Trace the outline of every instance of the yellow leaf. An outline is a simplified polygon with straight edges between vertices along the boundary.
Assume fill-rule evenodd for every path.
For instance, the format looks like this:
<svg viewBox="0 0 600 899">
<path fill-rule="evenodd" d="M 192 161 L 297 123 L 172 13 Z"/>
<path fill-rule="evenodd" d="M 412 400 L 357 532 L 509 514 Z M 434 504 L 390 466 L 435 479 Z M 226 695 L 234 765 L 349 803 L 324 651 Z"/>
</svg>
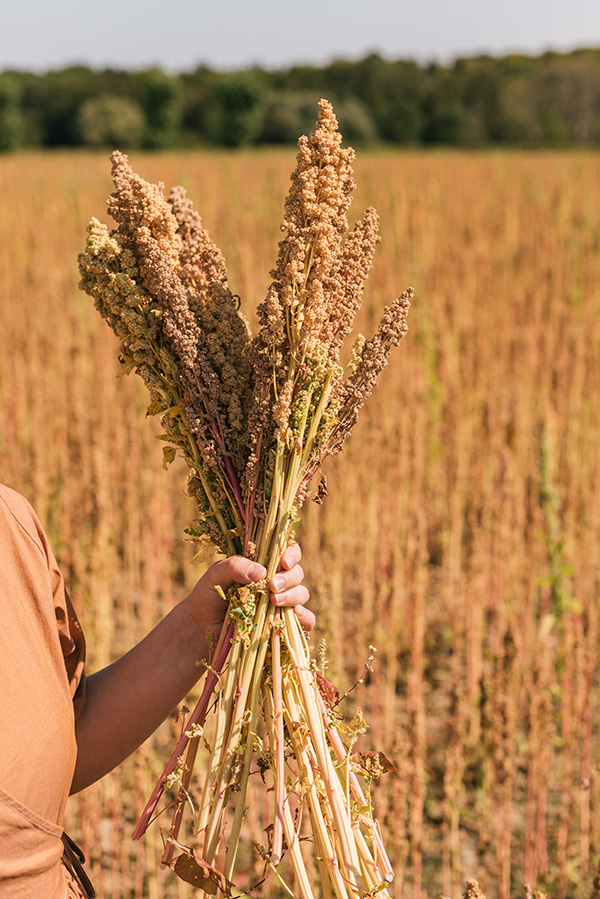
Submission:
<svg viewBox="0 0 600 899">
<path fill-rule="evenodd" d="M 177 451 L 175 447 L 169 446 L 163 446 L 163 467 L 166 471 L 169 465 L 173 462 L 176 456 Z"/>
</svg>

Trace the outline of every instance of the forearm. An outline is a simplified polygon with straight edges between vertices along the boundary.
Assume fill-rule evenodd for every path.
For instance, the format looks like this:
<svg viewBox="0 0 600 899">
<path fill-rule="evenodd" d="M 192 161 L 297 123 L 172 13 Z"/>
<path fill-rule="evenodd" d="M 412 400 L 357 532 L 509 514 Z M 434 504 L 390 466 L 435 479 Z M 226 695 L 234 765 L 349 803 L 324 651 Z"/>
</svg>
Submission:
<svg viewBox="0 0 600 899">
<path fill-rule="evenodd" d="M 205 629 L 193 615 L 188 598 L 177 605 L 147 637 L 120 659 L 105 669 L 88 677 L 86 706 L 76 726 L 78 756 L 71 792 L 77 792 L 97 780 L 115 767 L 136 749 L 161 723 L 184 697 L 203 672 L 198 663 L 207 658 L 209 653 Z"/>
<path fill-rule="evenodd" d="M 264 567 L 241 556 L 233 556 L 213 564 L 198 582 L 188 597 L 176 606 L 141 643 L 112 665 L 88 678 L 86 706 L 76 725 L 78 756 L 71 792 L 77 792 L 97 780 L 115 767 L 136 749 L 159 726 L 197 681 L 203 670 L 198 664 L 209 657 L 208 634 L 218 635 L 227 609 L 221 595 L 231 584 L 249 584 L 267 576 Z M 304 627 L 310 629 L 314 623 L 314 615 L 304 607 L 309 593 L 301 583 L 303 573 L 299 564 L 300 548 L 294 543 L 282 555 L 280 572 L 267 583 L 273 603 L 294 607 Z"/>
</svg>

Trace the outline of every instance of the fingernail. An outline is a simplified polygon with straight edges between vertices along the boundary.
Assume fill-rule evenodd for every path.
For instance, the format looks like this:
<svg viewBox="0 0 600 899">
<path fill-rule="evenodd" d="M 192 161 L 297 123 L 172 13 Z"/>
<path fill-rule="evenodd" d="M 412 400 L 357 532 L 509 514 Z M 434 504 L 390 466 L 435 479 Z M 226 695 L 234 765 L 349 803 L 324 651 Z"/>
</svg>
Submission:
<svg viewBox="0 0 600 899">
<path fill-rule="evenodd" d="M 283 589 L 285 585 L 285 580 L 283 576 L 274 576 L 272 583 L 274 591 L 277 592 Z"/>
<path fill-rule="evenodd" d="M 264 577 L 265 573 L 265 568 L 257 563 L 252 563 L 248 568 L 247 575 L 251 580 L 255 581 L 259 580 Z"/>
</svg>

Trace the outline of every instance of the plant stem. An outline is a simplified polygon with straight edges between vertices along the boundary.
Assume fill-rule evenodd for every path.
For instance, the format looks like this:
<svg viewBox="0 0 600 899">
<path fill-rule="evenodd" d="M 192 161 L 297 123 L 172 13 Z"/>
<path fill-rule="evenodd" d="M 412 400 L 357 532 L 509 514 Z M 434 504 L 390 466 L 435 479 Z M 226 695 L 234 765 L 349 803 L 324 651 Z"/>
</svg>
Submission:
<svg viewBox="0 0 600 899">
<path fill-rule="evenodd" d="M 218 675 L 226 661 L 234 631 L 234 624 L 230 619 L 226 619 L 214 655 L 214 660 L 210 670 L 207 674 L 202 694 L 188 722 L 188 731 L 191 725 L 203 723 L 215 687 L 218 681 Z M 143 813 L 133 833 L 133 839 L 137 840 L 145 833 L 153 813 L 163 793 L 168 777 L 175 769 L 189 739 L 184 731 L 178 741 L 169 760 L 162 773 L 147 803 Z"/>
<path fill-rule="evenodd" d="M 318 691 L 309 669 L 309 665 L 303 651 L 302 641 L 298 639 L 297 629 L 286 610 L 284 614 L 286 619 L 286 635 L 288 646 L 299 684 L 303 707 L 310 730 L 327 795 L 333 814 L 337 836 L 339 840 L 343 859 L 347 869 L 351 886 L 357 888 L 361 875 L 359 860 L 352 836 L 352 824 L 349 813 L 345 808 L 338 774 L 333 765 L 327 745 L 322 716 L 318 709 Z"/>
<path fill-rule="evenodd" d="M 324 818 L 323 807 L 325 803 L 324 789 L 322 784 L 318 786 L 315 778 L 316 756 L 310 737 L 310 731 L 306 722 L 297 683 L 288 673 L 284 680 L 286 695 L 285 705 L 287 726 L 294 746 L 294 755 L 301 767 L 300 778 L 306 780 L 307 790 L 307 802 L 311 819 L 312 831 L 317 843 L 317 857 L 321 866 L 325 866 L 327 876 L 323 881 L 332 883 L 338 899 L 348 899 L 348 893 L 346 884 L 335 861 L 333 845 L 329 837 L 328 828 Z M 297 723 L 305 721 L 302 726 Z"/>
<path fill-rule="evenodd" d="M 274 865 L 278 865 L 281 859 L 283 832 L 284 803 L 286 798 L 285 783 L 284 731 L 282 685 L 281 648 L 281 639 L 278 625 L 282 622 L 280 612 L 278 608 L 274 621 L 272 641 L 272 669 L 275 739 L 275 791 L 274 824 L 271 860 Z"/>
<path fill-rule="evenodd" d="M 254 665 L 250 682 L 251 686 L 250 697 L 250 720 L 246 728 L 246 744 L 235 814 L 230 835 L 223 874 L 230 880 L 232 874 L 239 842 L 239 838 L 242 822 L 246 811 L 245 802 L 251 765 L 258 722 L 258 699 L 260 694 L 265 661 L 270 639 L 271 623 L 276 610 L 270 604 L 257 648 L 252 654 Z"/>
</svg>

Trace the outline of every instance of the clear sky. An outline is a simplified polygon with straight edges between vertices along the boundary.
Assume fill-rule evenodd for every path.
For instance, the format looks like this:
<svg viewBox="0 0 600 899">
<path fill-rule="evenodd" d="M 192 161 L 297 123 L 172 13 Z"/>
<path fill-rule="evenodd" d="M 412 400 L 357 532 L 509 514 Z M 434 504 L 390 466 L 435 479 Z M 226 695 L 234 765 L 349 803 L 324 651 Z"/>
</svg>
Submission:
<svg viewBox="0 0 600 899">
<path fill-rule="evenodd" d="M 299 62 L 323 64 L 336 57 L 357 59 L 375 50 L 387 58 L 448 61 L 460 56 L 485 52 L 496 55 L 517 51 L 536 54 L 548 49 L 563 50 L 600 45 L 600 0 L 395 0 L 305 0 L 295 3 L 279 0 L 96 0 L 4 0 L 0 17 L 0 69 L 19 68 L 40 71 L 79 62 L 95 67 L 139 68 L 155 64 L 171 71 L 188 71 L 203 63 L 224 70 L 256 63 L 268 68 L 284 67 Z"/>
</svg>

